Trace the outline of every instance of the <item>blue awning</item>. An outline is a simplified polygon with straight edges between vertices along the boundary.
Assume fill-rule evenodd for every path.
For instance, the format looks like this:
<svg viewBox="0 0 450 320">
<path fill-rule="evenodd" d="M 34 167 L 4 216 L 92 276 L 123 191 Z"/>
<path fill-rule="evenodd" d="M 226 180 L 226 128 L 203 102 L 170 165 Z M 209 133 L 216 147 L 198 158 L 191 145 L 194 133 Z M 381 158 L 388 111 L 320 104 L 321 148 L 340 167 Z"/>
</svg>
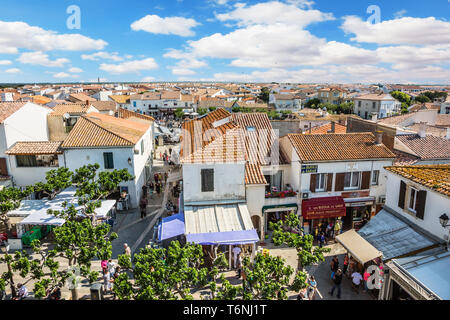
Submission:
<svg viewBox="0 0 450 320">
<path fill-rule="evenodd" d="M 230 245 L 247 244 L 251 244 L 259 241 L 258 235 L 255 229 L 250 230 L 235 231 L 221 232 L 216 232 L 204 233 L 190 234 L 186 235 L 186 239 L 188 243 L 194 243 L 204 245 Z"/>
<path fill-rule="evenodd" d="M 169 217 L 163 218 L 161 223 L 158 228 L 158 240 L 161 241 L 179 236 L 184 234 L 185 230 L 184 213 L 178 213 L 180 214 L 173 215 Z"/>
</svg>

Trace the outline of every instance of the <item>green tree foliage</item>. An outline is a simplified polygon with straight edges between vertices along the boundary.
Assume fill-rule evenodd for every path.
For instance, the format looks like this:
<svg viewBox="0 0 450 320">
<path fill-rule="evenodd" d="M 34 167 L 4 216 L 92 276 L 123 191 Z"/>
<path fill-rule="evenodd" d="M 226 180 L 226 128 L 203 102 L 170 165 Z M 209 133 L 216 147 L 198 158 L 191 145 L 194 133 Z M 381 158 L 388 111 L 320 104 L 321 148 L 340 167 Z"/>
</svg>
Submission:
<svg viewBox="0 0 450 320">
<path fill-rule="evenodd" d="M 35 184 L 34 189 L 35 192 L 43 192 L 49 199 L 53 199 L 56 194 L 69 187 L 72 185 L 72 180 L 73 172 L 69 171 L 69 168 L 61 167 L 55 170 L 51 170 L 46 173 L 46 183 L 39 182 Z"/>
<path fill-rule="evenodd" d="M 321 103 L 320 99 L 316 98 L 312 99 L 311 99 L 305 103 L 305 108 L 308 108 L 317 109 Z"/>
<path fill-rule="evenodd" d="M 175 112 L 175 117 L 178 119 L 183 119 L 184 115 L 184 112 L 182 108 L 177 108 Z"/>
<path fill-rule="evenodd" d="M 428 91 L 424 93 L 420 96 L 425 96 L 429 98 L 431 102 L 439 98 L 444 100 L 445 101 L 449 93 L 441 91 L 437 91 L 431 92 L 432 91 Z"/>
<path fill-rule="evenodd" d="M 326 248 L 313 247 L 313 241 L 314 239 L 312 235 L 303 235 L 303 232 L 300 227 L 300 221 L 297 215 L 292 211 L 287 217 L 285 221 L 279 221 L 276 223 L 270 223 L 270 227 L 273 229 L 273 233 L 272 237 L 275 245 L 279 246 L 285 244 L 297 250 L 298 262 L 297 271 L 304 271 L 305 267 L 324 261 L 324 253 L 330 251 L 330 249 Z"/>
<path fill-rule="evenodd" d="M 11 231 L 11 226 L 8 214 L 11 210 L 14 210 L 20 207 L 20 202 L 34 191 L 34 187 L 28 187 L 23 190 L 14 187 L 5 188 L 0 191 L 0 221 L 7 231 Z"/>
<path fill-rule="evenodd" d="M 208 110 L 209 108 L 209 112 L 215 111 L 217 108 L 218 107 L 209 107 Z"/>
<path fill-rule="evenodd" d="M 269 101 L 270 91 L 270 89 L 266 87 L 264 87 L 261 89 L 261 93 L 258 96 L 259 99 L 266 103 L 270 102 Z"/>
<path fill-rule="evenodd" d="M 209 112 L 208 109 L 204 108 L 198 108 L 197 111 L 198 114 L 202 116 L 203 115 L 207 114 Z"/>
<path fill-rule="evenodd" d="M 391 96 L 397 100 L 402 103 L 405 103 L 408 107 L 411 106 L 411 98 L 408 94 L 398 91 L 393 91 L 389 94 L 391 94 Z"/>
<path fill-rule="evenodd" d="M 414 102 L 419 103 L 427 103 L 431 102 L 431 99 L 428 97 L 424 95 L 419 95 L 414 98 Z"/>
<path fill-rule="evenodd" d="M 200 245 L 189 244 L 182 247 L 178 241 L 173 241 L 168 249 L 142 248 L 140 252 L 134 255 L 134 263 L 133 274 L 135 281 L 135 287 L 132 286 L 126 275 L 123 275 L 120 281 L 112 288 L 119 298 L 132 297 L 137 300 L 176 300 L 178 299 L 189 300 L 193 299 L 191 292 L 193 289 L 205 286 L 208 282 L 208 269 L 203 266 L 203 251 Z M 119 265 L 126 270 L 130 265 L 125 258 L 119 258 Z"/>
</svg>

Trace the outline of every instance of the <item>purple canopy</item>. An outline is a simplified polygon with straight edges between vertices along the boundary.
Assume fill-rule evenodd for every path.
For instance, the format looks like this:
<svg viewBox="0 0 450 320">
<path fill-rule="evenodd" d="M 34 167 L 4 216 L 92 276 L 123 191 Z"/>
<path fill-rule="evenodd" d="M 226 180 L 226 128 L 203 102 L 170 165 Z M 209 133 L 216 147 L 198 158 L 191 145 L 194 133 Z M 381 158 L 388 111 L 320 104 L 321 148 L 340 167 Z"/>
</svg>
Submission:
<svg viewBox="0 0 450 320">
<path fill-rule="evenodd" d="M 186 239 L 188 243 L 194 243 L 204 245 L 228 245 L 247 244 L 251 244 L 259 241 L 259 238 L 255 229 L 250 230 L 235 231 L 221 232 L 214 232 L 208 233 L 190 234 L 186 235 Z"/>
<path fill-rule="evenodd" d="M 178 213 L 180 214 L 173 215 L 169 217 L 163 218 L 161 223 L 158 228 L 158 240 L 161 241 L 178 236 L 184 234 L 185 230 L 184 215 L 183 213 Z"/>
</svg>

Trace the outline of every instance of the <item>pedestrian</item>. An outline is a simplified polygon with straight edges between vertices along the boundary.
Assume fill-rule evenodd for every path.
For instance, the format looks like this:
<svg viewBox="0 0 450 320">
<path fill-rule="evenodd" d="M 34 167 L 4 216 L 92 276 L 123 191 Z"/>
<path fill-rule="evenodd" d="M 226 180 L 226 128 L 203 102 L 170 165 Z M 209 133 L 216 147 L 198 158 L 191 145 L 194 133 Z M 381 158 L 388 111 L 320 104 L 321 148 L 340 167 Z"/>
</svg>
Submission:
<svg viewBox="0 0 450 320">
<path fill-rule="evenodd" d="M 333 239 L 334 238 L 338 235 L 340 234 L 342 226 L 342 222 L 340 218 L 338 218 L 335 224 L 334 229 L 334 235 Z"/>
<path fill-rule="evenodd" d="M 342 274 L 342 270 L 340 269 L 338 269 L 334 275 L 333 279 L 334 284 L 330 292 L 329 293 L 332 297 L 333 295 L 334 291 L 337 287 L 337 298 L 340 299 L 341 297 L 341 292 Z"/>
<path fill-rule="evenodd" d="M 127 243 L 125 243 L 124 246 L 124 254 L 128 255 L 131 259 L 131 250 Z"/>
<path fill-rule="evenodd" d="M 155 183 L 158 183 L 158 177 L 159 177 L 157 173 L 155 173 L 154 176 Z"/>
<path fill-rule="evenodd" d="M 234 256 L 234 268 L 236 269 L 237 267 L 238 257 L 240 254 L 242 250 L 241 249 L 239 246 L 235 246 L 232 251 Z"/>
<path fill-rule="evenodd" d="M 108 269 L 108 261 L 104 259 L 104 260 L 101 261 L 101 267 L 103 271 L 107 271 Z"/>
<path fill-rule="evenodd" d="M 313 300 L 315 295 L 315 292 L 317 288 L 317 282 L 315 280 L 314 276 L 311 276 L 308 282 L 308 296 L 309 300 Z"/>
<path fill-rule="evenodd" d="M 339 268 L 339 261 L 337 256 L 334 256 L 332 260 L 330 265 L 331 269 L 331 279 L 333 279 L 334 275 Z"/>
<path fill-rule="evenodd" d="M 241 276 L 242 270 L 242 261 L 243 263 L 242 255 L 239 255 L 238 262 L 238 268 L 237 272 L 238 272 L 237 278 L 238 280 Z"/>
<path fill-rule="evenodd" d="M 23 300 L 27 298 L 28 296 L 28 291 L 25 285 L 19 283 L 17 287 L 18 289 L 18 291 L 17 296 L 12 300 Z"/>
<path fill-rule="evenodd" d="M 110 282 L 115 285 L 116 279 L 119 277 L 120 273 L 120 266 L 117 266 L 115 270 L 115 272 L 112 279 L 111 278 Z M 116 294 L 114 290 L 113 291 L 113 300 L 117 299 L 116 298 Z"/>
<path fill-rule="evenodd" d="M 359 295 L 359 288 L 361 281 L 363 278 L 359 272 L 356 271 L 351 275 L 352 279 L 352 287 Z"/>
<path fill-rule="evenodd" d="M 145 184 L 142 186 L 143 196 L 146 196 L 148 193 L 148 188 L 146 184 Z"/>
<path fill-rule="evenodd" d="M 347 252 L 344 257 L 343 268 L 342 272 L 343 272 L 344 275 L 346 275 L 348 269 L 349 261 L 349 257 Z"/>
<path fill-rule="evenodd" d="M 111 290 L 111 273 L 109 272 L 104 272 L 103 275 L 103 280 L 104 294 L 108 294 Z"/>
<path fill-rule="evenodd" d="M 110 259 L 109 258 L 108 265 L 108 271 L 111 277 L 114 273 L 115 267 L 115 263 Z"/>
<path fill-rule="evenodd" d="M 164 177 L 164 182 L 166 183 L 168 178 L 168 174 L 169 173 L 165 172 Z"/>
<path fill-rule="evenodd" d="M 144 196 L 143 196 L 140 201 L 140 205 L 141 217 L 142 220 L 145 216 L 146 218 L 147 210 L 147 203 L 148 205 L 147 198 Z"/>
<path fill-rule="evenodd" d="M 325 237 L 323 232 L 322 232 L 319 237 L 319 247 L 322 248 L 325 242 Z"/>
<path fill-rule="evenodd" d="M 363 274 L 364 286 L 364 292 L 367 292 L 368 290 L 368 283 L 367 285 L 368 280 L 371 275 L 368 271 L 368 268 L 366 268 Z"/>
<path fill-rule="evenodd" d="M 332 235 L 334 229 L 333 227 L 333 223 L 330 221 L 327 226 L 326 229 L 326 234 L 327 238 L 331 238 L 333 237 L 333 233 Z"/>
</svg>

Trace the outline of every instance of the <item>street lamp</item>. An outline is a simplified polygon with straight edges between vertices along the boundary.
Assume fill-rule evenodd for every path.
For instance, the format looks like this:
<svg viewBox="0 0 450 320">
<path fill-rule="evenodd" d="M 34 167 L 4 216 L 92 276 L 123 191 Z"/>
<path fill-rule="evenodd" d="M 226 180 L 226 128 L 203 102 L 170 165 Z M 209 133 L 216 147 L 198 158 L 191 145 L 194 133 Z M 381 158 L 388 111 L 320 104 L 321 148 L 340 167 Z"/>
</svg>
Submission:
<svg viewBox="0 0 450 320">
<path fill-rule="evenodd" d="M 450 227 L 450 223 L 449 225 L 448 223 L 449 221 L 449 217 L 444 212 L 439 218 L 440 223 L 444 229 L 445 228 Z M 449 246 L 450 238 L 450 228 L 449 229 L 449 234 L 447 238 L 446 250 L 448 250 Z"/>
</svg>

